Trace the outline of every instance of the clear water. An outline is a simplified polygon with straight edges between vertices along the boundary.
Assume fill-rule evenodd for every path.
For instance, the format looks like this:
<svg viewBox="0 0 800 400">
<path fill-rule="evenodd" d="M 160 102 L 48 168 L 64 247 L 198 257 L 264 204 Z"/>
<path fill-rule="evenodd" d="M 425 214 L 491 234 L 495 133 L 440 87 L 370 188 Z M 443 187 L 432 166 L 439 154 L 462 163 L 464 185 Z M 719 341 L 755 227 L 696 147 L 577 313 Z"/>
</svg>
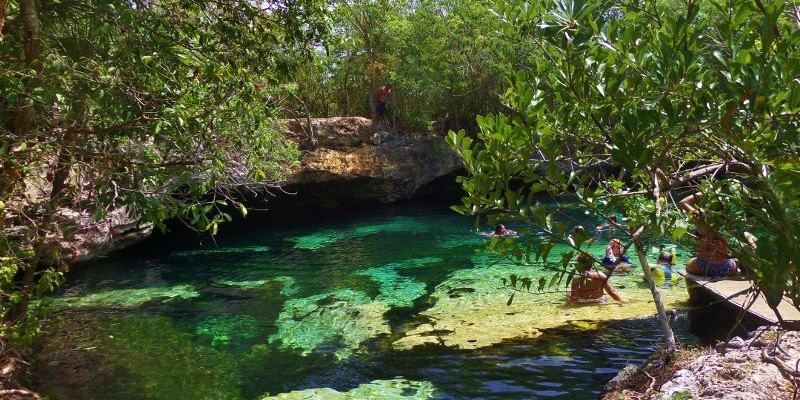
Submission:
<svg viewBox="0 0 800 400">
<path fill-rule="evenodd" d="M 250 224 L 230 228 L 214 243 L 162 238 L 117 258 L 73 270 L 61 295 L 53 300 L 53 310 L 39 346 L 36 365 L 37 389 L 54 399 L 252 399 L 283 394 L 281 398 L 343 398 L 345 392 L 352 398 L 535 398 L 592 399 L 625 364 L 642 362 L 661 341 L 660 328 L 653 318 L 630 318 L 655 313 L 639 276 L 613 278 L 625 298 L 634 299 L 629 305 L 593 305 L 563 310 L 564 293 L 520 294 L 511 306 L 504 305 L 510 292 L 498 281 L 516 270 L 481 252 L 485 238 L 473 231 L 472 221 L 445 208 L 415 204 L 292 224 Z M 685 290 L 680 284 L 664 292 L 672 308 L 685 306 Z M 575 213 L 565 219 L 593 227 L 597 222 Z M 694 341 L 679 319 L 676 328 L 681 341 Z M 432 321 L 439 324 L 417 336 L 413 335 Z M 550 277 L 530 268 L 521 272 Z M 522 330 L 537 332 L 520 337 L 513 337 Z M 419 340 L 429 343 L 413 348 Z"/>
</svg>

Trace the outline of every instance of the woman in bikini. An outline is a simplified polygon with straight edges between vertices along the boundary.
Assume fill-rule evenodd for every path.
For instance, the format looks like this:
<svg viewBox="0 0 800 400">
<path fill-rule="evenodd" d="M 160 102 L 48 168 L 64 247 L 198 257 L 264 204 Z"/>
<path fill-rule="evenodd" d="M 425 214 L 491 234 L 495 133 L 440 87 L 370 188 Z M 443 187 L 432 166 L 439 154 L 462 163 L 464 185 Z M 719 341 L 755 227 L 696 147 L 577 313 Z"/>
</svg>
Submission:
<svg viewBox="0 0 800 400">
<path fill-rule="evenodd" d="M 686 271 L 691 274 L 707 276 L 731 276 L 739 274 L 740 267 L 737 263 L 731 256 L 731 251 L 727 241 L 712 229 L 710 225 L 703 219 L 701 210 L 694 208 L 691 204 L 701 197 L 702 193 L 698 192 L 682 199 L 679 204 L 684 211 L 695 219 L 697 224 L 696 232 L 698 247 L 697 256 L 688 261 L 686 267 Z"/>
<path fill-rule="evenodd" d="M 608 281 L 608 277 L 602 272 L 593 269 L 593 260 L 592 256 L 586 253 L 580 253 L 577 259 L 578 269 L 581 275 L 574 277 L 571 283 L 571 289 L 568 293 L 568 301 L 566 306 L 576 303 L 583 302 L 591 302 L 606 303 L 604 292 L 609 294 L 613 299 L 621 303 L 625 302 L 620 295 Z"/>
</svg>

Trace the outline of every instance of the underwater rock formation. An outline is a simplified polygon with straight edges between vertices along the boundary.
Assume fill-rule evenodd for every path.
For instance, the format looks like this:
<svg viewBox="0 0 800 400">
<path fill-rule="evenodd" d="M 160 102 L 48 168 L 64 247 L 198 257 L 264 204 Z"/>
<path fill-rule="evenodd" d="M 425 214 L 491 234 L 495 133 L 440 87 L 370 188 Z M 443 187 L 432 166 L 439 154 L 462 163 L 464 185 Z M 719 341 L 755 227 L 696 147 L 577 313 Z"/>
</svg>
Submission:
<svg viewBox="0 0 800 400">
<path fill-rule="evenodd" d="M 53 300 L 53 307 L 56 309 L 67 308 L 90 307 L 111 307 L 134 308 L 138 307 L 147 302 L 156 299 L 162 299 L 162 301 L 167 301 L 175 299 L 188 299 L 200 296 L 200 294 L 192 285 L 179 285 L 170 287 L 159 287 L 132 289 L 121 289 L 111 290 L 74 297 L 58 297 Z"/>
<path fill-rule="evenodd" d="M 424 381 L 411 381 L 398 378 L 390 380 L 378 380 L 365 384 L 359 386 L 346 392 L 341 392 L 328 388 L 318 388 L 279 394 L 275 396 L 271 396 L 263 397 L 262 400 L 279 400 L 308 399 L 331 400 L 370 399 L 384 399 L 389 400 L 393 399 L 418 400 L 434 398 L 435 388 L 430 382 Z"/>
<path fill-rule="evenodd" d="M 318 250 L 335 243 L 341 240 L 358 237 L 364 237 L 376 234 L 397 233 L 404 233 L 408 232 L 423 233 L 434 230 L 434 226 L 423 223 L 415 219 L 406 217 L 396 217 L 389 221 L 368 225 L 363 225 L 346 229 L 338 229 L 322 230 L 312 234 L 286 239 L 295 243 L 294 247 L 297 249 L 308 250 Z"/>
<path fill-rule="evenodd" d="M 335 290 L 337 291 L 287 301 L 275 324 L 278 328 L 278 332 L 269 338 L 269 344 L 279 340 L 283 347 L 299 349 L 303 355 L 330 349 L 337 359 L 346 359 L 366 340 L 382 334 L 390 334 L 390 327 L 382 315 L 391 308 L 385 302 L 373 301 L 363 293 L 347 289 Z"/>
<path fill-rule="evenodd" d="M 299 289 L 294 278 L 290 276 L 279 276 L 274 278 L 257 280 L 238 281 L 234 280 L 224 280 L 214 281 L 215 284 L 240 288 L 241 289 L 258 289 L 269 285 L 276 284 L 281 285 L 282 287 L 280 294 L 287 297 L 295 294 Z"/>
<path fill-rule="evenodd" d="M 437 303 L 420 314 L 429 321 L 409 330 L 404 337 L 394 342 L 393 347 L 400 351 L 427 344 L 442 345 L 462 349 L 476 349 L 500 343 L 505 340 L 537 337 L 542 329 L 557 327 L 579 321 L 619 320 L 653 315 L 656 311 L 651 295 L 641 277 L 635 274 L 628 276 L 614 276 L 611 281 L 628 303 L 618 304 L 609 299 L 609 304 L 583 303 L 566 309 L 565 282 L 540 294 L 535 289 L 514 292 L 510 287 L 503 287 L 502 280 L 510 275 L 529 276 L 543 273 L 533 268 L 499 264 L 489 267 L 491 260 L 484 255 L 475 257 L 476 268 L 457 271 L 437 287 L 431 296 Z M 682 285 L 661 291 L 662 299 L 668 310 L 687 300 L 687 293 Z M 509 297 L 514 293 L 514 300 L 509 305 Z M 540 276 L 550 278 L 548 271 Z"/>
</svg>

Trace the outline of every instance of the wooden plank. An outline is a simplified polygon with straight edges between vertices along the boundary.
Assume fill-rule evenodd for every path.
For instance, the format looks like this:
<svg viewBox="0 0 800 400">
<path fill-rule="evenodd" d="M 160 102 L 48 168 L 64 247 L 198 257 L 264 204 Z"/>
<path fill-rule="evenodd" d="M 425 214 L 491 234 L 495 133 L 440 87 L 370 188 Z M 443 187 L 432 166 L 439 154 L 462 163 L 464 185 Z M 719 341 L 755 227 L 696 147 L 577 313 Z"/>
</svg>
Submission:
<svg viewBox="0 0 800 400">
<path fill-rule="evenodd" d="M 706 290 L 714 294 L 721 299 L 726 301 L 744 310 L 746 305 L 752 298 L 754 291 L 749 281 L 741 278 L 732 277 L 728 278 L 712 277 L 700 276 L 687 273 L 684 271 L 677 272 L 687 279 L 687 283 L 693 283 L 702 287 Z M 777 318 L 773 310 L 769 307 L 763 294 L 760 294 L 758 298 L 749 309 L 748 312 L 760 318 L 773 323 L 777 323 Z M 785 321 L 795 321 L 800 320 L 800 310 L 792 305 L 792 304 L 785 296 L 777 308 L 780 314 Z"/>
</svg>

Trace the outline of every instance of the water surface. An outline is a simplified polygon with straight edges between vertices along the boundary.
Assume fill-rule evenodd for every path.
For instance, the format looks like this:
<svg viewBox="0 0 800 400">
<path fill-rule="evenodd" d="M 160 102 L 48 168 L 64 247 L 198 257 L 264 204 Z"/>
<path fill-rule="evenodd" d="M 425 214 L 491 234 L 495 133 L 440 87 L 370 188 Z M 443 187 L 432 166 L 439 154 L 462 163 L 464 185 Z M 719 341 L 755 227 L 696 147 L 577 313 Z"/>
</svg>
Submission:
<svg viewBox="0 0 800 400">
<path fill-rule="evenodd" d="M 602 386 L 627 364 L 642 362 L 660 342 L 660 330 L 653 318 L 622 319 L 620 312 L 637 308 L 654 311 L 639 276 L 613 278 L 623 295 L 634 300 L 631 305 L 594 305 L 563 311 L 564 294 L 561 286 L 542 294 L 521 293 L 508 309 L 504 304 L 510 293 L 497 278 L 520 270 L 537 279 L 550 274 L 508 265 L 481 251 L 485 238 L 473 230 L 473 220 L 453 213 L 448 208 L 414 204 L 285 225 L 251 224 L 224 231 L 215 244 L 211 241 L 160 239 L 117 258 L 74 269 L 62 294 L 53 301 L 53 312 L 40 345 L 36 369 L 39 390 L 54 399 L 252 399 L 304 390 L 296 396 L 334 397 L 349 390 L 351 398 L 540 398 L 595 399 Z M 509 332 L 530 331 L 516 338 L 498 328 L 494 338 L 490 329 L 475 329 L 489 317 L 510 323 Z M 685 289 L 679 285 L 664 292 L 679 306 L 685 301 Z M 563 216 L 568 222 L 594 226 L 596 222 L 578 213 Z M 676 332 L 683 341 L 694 342 L 679 319 Z M 595 249 L 596 256 L 602 254 L 602 244 Z"/>
</svg>

